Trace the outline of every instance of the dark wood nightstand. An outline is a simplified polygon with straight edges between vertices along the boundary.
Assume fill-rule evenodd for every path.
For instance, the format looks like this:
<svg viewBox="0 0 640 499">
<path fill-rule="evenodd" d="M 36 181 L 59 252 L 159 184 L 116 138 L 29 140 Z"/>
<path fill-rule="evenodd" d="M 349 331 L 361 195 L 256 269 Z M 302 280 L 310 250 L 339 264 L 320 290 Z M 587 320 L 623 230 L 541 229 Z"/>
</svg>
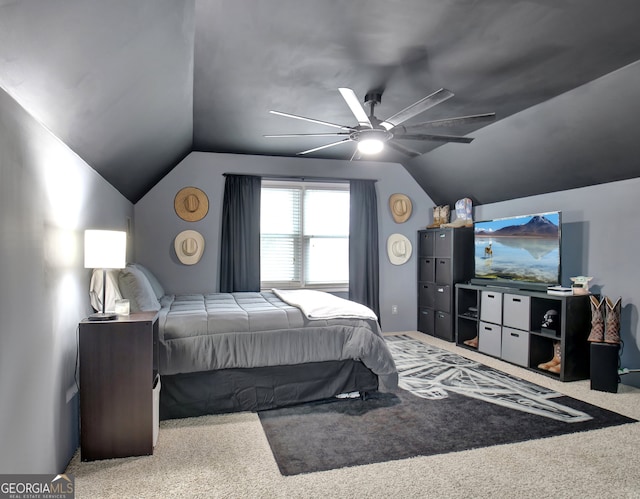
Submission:
<svg viewBox="0 0 640 499">
<path fill-rule="evenodd" d="M 103 322 L 83 320 L 79 326 L 81 456 L 82 461 L 131 456 L 151 455 L 157 438 L 158 427 L 157 398 L 159 394 L 158 357 L 158 313 L 151 312 L 119 316 L 116 320 Z"/>
</svg>

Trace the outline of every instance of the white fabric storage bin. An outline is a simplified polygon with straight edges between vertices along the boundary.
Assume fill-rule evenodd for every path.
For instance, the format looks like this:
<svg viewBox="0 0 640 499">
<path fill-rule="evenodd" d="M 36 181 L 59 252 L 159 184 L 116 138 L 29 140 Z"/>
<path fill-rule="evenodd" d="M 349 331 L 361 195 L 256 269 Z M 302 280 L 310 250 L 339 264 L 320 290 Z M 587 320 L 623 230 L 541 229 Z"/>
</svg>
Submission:
<svg viewBox="0 0 640 499">
<path fill-rule="evenodd" d="M 529 349 L 529 333 L 521 330 L 507 327 L 502 327 L 502 359 L 509 362 L 525 367 L 528 367 Z"/>
<path fill-rule="evenodd" d="M 511 294 L 505 293 L 503 296 L 503 326 L 511 327 L 519 330 L 528 331 L 530 330 L 530 297 L 521 295 Z"/>
<path fill-rule="evenodd" d="M 481 298 L 480 319 L 483 321 L 495 324 L 502 324 L 502 293 L 494 291 L 485 291 L 487 290 L 481 292 Z"/>
<path fill-rule="evenodd" d="M 478 351 L 496 357 L 501 357 L 502 327 L 493 323 L 480 322 L 479 327 L 479 336 Z"/>
</svg>

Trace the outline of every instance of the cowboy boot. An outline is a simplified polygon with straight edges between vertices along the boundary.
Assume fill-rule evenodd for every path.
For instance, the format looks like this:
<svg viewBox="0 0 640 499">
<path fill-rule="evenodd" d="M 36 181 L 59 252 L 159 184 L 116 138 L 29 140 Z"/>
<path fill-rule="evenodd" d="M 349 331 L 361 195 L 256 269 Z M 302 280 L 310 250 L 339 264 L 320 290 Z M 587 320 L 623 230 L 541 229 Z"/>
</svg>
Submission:
<svg viewBox="0 0 640 499">
<path fill-rule="evenodd" d="M 441 207 L 439 206 L 434 206 L 433 209 L 433 222 L 432 224 L 427 226 L 426 228 L 439 228 L 442 222 L 441 221 Z"/>
<path fill-rule="evenodd" d="M 479 339 L 477 335 L 474 338 L 467 340 L 463 342 L 464 344 L 473 348 L 478 348 Z"/>
<path fill-rule="evenodd" d="M 597 298 L 593 295 L 590 295 L 591 315 L 591 331 L 587 339 L 590 342 L 604 342 L 604 321 L 605 301 L 604 297 L 599 303 Z"/>
<path fill-rule="evenodd" d="M 620 332 L 621 299 L 619 297 L 615 303 L 608 297 L 605 297 L 606 309 L 606 325 L 604 335 L 604 343 L 618 344 L 621 343 Z"/>
<path fill-rule="evenodd" d="M 545 363 L 539 364 L 538 367 L 540 369 L 548 370 L 553 372 L 559 372 L 560 368 L 556 371 L 551 370 L 557 366 L 560 366 L 561 360 L 561 345 L 559 341 L 555 341 L 554 344 L 554 354 L 553 358 L 549 361 Z"/>
<path fill-rule="evenodd" d="M 440 222 L 441 226 L 445 224 L 448 224 L 450 219 L 450 209 L 449 205 L 443 205 L 441 206 L 440 207 Z"/>
<path fill-rule="evenodd" d="M 548 368 L 548 371 L 557 374 L 559 374 L 561 370 L 561 363 L 560 348 L 560 344 L 558 341 L 557 346 L 558 353 L 557 356 L 557 362 L 553 365 Z"/>
</svg>

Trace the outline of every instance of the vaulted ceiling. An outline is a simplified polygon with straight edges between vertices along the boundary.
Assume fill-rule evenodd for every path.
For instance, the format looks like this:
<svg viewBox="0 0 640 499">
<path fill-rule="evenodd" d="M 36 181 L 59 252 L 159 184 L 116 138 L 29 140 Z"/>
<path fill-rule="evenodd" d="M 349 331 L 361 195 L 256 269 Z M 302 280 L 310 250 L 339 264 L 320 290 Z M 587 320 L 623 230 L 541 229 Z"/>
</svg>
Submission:
<svg viewBox="0 0 640 499">
<path fill-rule="evenodd" d="M 378 159 L 402 163 L 436 202 L 449 202 L 465 195 L 484 203 L 640 176 L 636 118 L 640 109 L 640 3 L 636 0 L 481 0 L 106 0 L 0 0 L 0 86 L 134 203 L 192 150 L 259 155 L 290 156 L 340 140 L 335 137 L 264 138 L 271 134 L 335 133 L 336 129 L 323 124 L 268 113 L 271 109 L 353 128 L 358 122 L 337 88 L 351 88 L 363 104 L 364 95 L 374 90 L 383 95 L 374 115 L 383 120 L 442 87 L 456 96 L 406 121 L 403 125 L 495 111 L 496 121 L 433 129 L 430 133 L 476 137 L 470 144 L 401 140 L 400 144 L 420 154 L 411 156 L 387 147 Z M 354 152 L 353 141 L 307 153 L 311 157 L 349 160 Z"/>
</svg>

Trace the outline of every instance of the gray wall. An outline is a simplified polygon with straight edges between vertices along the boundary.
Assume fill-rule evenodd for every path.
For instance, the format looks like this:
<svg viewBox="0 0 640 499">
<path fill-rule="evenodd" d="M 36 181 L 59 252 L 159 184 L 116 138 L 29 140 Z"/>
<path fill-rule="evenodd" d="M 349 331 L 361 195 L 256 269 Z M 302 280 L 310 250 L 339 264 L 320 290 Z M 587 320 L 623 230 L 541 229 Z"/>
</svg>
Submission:
<svg viewBox="0 0 640 499">
<path fill-rule="evenodd" d="M 380 296 L 381 324 L 384 331 L 416 330 L 417 316 L 416 251 L 417 230 L 431 223 L 433 203 L 402 166 L 394 163 L 353 162 L 345 161 L 203 153 L 192 153 L 173 170 L 135 205 L 135 225 L 136 257 L 139 262 L 146 265 L 155 273 L 169 293 L 218 291 L 220 224 L 225 173 L 268 175 L 317 176 L 332 178 L 362 178 L 377 179 L 380 262 Z M 173 202 L 177 191 L 186 186 L 195 186 L 202 189 L 209 197 L 209 213 L 202 221 L 190 223 L 181 219 L 175 214 Z M 175 235 L 185 229 L 194 229 L 202 233 L 206 242 L 205 254 L 197 265 L 187 266 L 180 264 L 173 249 Z M 413 244 L 414 254 L 406 264 L 398 266 L 390 264 L 386 251 L 386 241 L 390 234 L 398 232 L 407 236 Z M 404 193 L 412 200 L 413 212 L 409 220 L 402 224 L 394 223 L 388 204 L 389 195 L 398 192 Z M 398 305 L 398 315 L 391 315 L 391 306 Z"/>
<path fill-rule="evenodd" d="M 133 206 L 80 158 L 29 115 L 4 90 L 0 89 L 0 215 L 2 231 L 0 241 L 0 473 L 57 473 L 63 471 L 78 445 L 78 396 L 74 381 L 77 323 L 91 312 L 88 297 L 89 270 L 83 269 L 83 232 L 84 228 L 126 229 L 128 217 L 133 216 Z"/>
<path fill-rule="evenodd" d="M 171 292 L 218 290 L 220 216 L 225 172 L 238 173 L 306 175 L 351 178 L 377 178 L 380 224 L 381 274 L 381 313 L 383 331 L 412 330 L 416 328 L 416 263 L 415 254 L 407 264 L 397 267 L 390 264 L 386 256 L 386 239 L 393 232 L 403 233 L 413 242 L 415 251 L 416 231 L 431 222 L 433 203 L 403 168 L 395 164 L 356 163 L 308 159 L 257 157 L 202 153 L 193 153 L 135 205 L 137 259 L 151 268 Z M 640 369 L 640 335 L 638 319 L 638 305 L 640 294 L 633 278 L 640 249 L 637 215 L 633 209 L 636 193 L 640 191 L 640 178 L 474 207 L 475 220 L 530 213 L 559 210 L 563 211 L 563 284 L 570 285 L 569 276 L 593 275 L 592 290 L 615 298 L 621 296 L 623 301 L 622 336 L 625 343 L 622 358 L 623 366 Z M 198 186 L 207 192 L 210 200 L 210 212 L 201 222 L 189 223 L 178 218 L 173 209 L 173 198 L 180 188 L 191 185 Z M 202 232 L 207 242 L 205 254 L 199 264 L 191 267 L 179 264 L 172 248 L 174 235 L 190 227 Z M 406 224 L 394 224 L 387 203 L 389 195 L 395 192 L 404 192 L 413 199 L 414 213 Z M 626 375 L 622 382 L 640 386 L 634 375 Z M 399 316 L 390 316 L 391 304 L 399 304 Z"/>
<path fill-rule="evenodd" d="M 622 356 L 622 366 L 630 368 L 640 368 L 640 326 L 638 318 L 638 306 L 640 302 L 640 289 L 637 282 L 640 250 L 640 225 L 637 209 L 637 197 L 640 190 L 640 178 L 593 186 L 479 206 L 475 210 L 476 220 L 538 212 L 562 210 L 562 284 L 568 287 L 571 283 L 569 277 L 581 275 L 593 276 L 590 286 L 592 291 L 615 299 L 622 297 L 622 314 L 621 335 L 624 345 Z M 630 374 L 622 377 L 623 383 L 640 387 L 640 376 Z"/>
</svg>

